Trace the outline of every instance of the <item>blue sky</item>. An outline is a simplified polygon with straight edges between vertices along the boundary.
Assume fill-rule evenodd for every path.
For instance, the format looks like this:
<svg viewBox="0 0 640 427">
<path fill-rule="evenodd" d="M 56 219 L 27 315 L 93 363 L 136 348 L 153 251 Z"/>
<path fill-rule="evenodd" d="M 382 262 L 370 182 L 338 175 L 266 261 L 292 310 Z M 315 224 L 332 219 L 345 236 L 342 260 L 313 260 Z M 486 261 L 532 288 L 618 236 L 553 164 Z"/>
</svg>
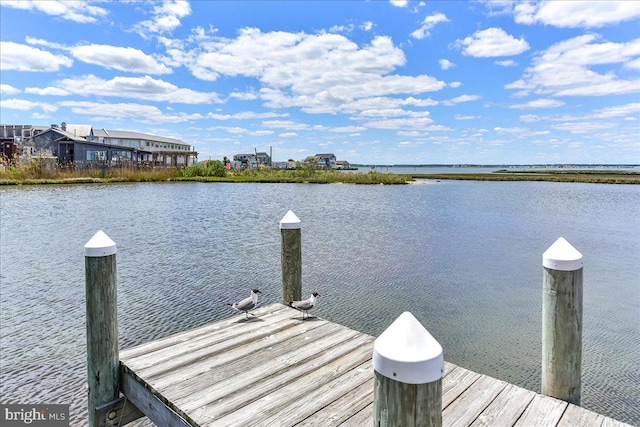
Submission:
<svg viewBox="0 0 640 427">
<path fill-rule="evenodd" d="M 477 163 L 482 164 L 591 163 L 640 163 L 640 1 L 471 2 L 439 1 L 165 1 L 1 1 L 0 6 L 0 45 L 1 123 L 47 125 L 52 123 L 91 124 L 95 128 L 130 130 L 178 138 L 194 146 L 201 160 L 273 148 L 274 160 L 301 159 L 317 153 L 334 153 L 339 160 L 369 164 Z"/>
</svg>

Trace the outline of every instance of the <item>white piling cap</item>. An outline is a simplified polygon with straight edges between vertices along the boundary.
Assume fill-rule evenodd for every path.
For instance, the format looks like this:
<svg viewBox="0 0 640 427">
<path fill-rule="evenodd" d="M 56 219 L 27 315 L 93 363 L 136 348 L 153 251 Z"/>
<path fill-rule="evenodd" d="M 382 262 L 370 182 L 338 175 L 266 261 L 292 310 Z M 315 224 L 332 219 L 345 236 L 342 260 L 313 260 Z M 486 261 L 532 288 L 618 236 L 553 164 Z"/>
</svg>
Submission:
<svg viewBox="0 0 640 427">
<path fill-rule="evenodd" d="M 115 242 L 108 237 L 101 229 L 84 245 L 84 257 L 100 257 L 112 255 L 116 254 L 116 246 Z"/>
<path fill-rule="evenodd" d="M 560 236 L 543 254 L 543 266 L 550 269 L 561 271 L 573 271 L 578 270 L 583 267 L 582 254 L 571 245 L 567 240 Z"/>
<path fill-rule="evenodd" d="M 296 216 L 292 210 L 289 210 L 281 220 L 280 223 L 280 229 L 301 229 L 301 220 Z"/>
<path fill-rule="evenodd" d="M 373 366 L 375 371 L 388 378 L 407 384 L 427 384 L 442 378 L 444 366 L 443 350 L 441 346 L 410 312 L 404 312 L 374 341 Z"/>
</svg>

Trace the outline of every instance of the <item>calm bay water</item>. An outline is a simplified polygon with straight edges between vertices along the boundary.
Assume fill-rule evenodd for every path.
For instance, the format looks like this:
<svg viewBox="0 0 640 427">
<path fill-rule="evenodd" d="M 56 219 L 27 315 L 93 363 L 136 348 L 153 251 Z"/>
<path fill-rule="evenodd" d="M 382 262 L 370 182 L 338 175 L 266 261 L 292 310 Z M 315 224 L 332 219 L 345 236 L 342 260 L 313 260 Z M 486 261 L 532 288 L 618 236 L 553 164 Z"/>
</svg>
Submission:
<svg viewBox="0 0 640 427">
<path fill-rule="evenodd" d="M 264 292 L 264 304 L 280 301 L 280 220 L 290 208 L 302 219 L 303 294 L 317 290 L 324 296 L 315 314 L 378 336 L 402 311 L 411 311 L 443 345 L 446 360 L 539 392 L 540 384 L 542 276 L 542 253 L 561 235 L 584 254 L 583 406 L 632 424 L 640 424 L 640 186 L 522 182 L 444 181 L 421 185 L 392 186 L 168 183 L 22 187 L 0 189 L 0 400 L 4 403 L 71 403 L 74 426 L 86 424 L 86 364 L 83 245 L 101 228 L 117 243 L 120 346 L 125 348 L 236 314 L 223 303 L 247 296 L 249 288 L 258 287 Z"/>
</svg>

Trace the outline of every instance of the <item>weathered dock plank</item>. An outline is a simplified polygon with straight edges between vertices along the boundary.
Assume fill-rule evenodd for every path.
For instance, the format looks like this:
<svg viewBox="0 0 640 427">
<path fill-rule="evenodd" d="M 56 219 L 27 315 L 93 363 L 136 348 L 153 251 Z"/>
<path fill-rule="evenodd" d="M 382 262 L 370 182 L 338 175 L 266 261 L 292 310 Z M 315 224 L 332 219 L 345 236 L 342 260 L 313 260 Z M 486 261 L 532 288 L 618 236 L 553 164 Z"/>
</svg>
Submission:
<svg viewBox="0 0 640 427">
<path fill-rule="evenodd" d="M 299 312 L 281 304 L 275 304 L 255 310 L 256 316 L 249 319 L 238 316 L 120 352 L 122 390 L 129 399 L 158 425 L 211 426 L 303 426 L 307 427 L 332 426 L 359 427 L 373 424 L 373 370 L 371 361 L 375 337 L 317 318 L 302 321 Z M 625 425 L 584 409 L 445 362 L 445 370 L 442 382 L 443 424 L 447 426 L 507 426 L 586 425 L 620 427 Z"/>
<path fill-rule="evenodd" d="M 516 386 L 509 383 L 496 398 L 491 402 L 471 425 L 474 427 L 487 426 L 512 426 L 521 415 L 536 395 L 536 393 Z"/>
<path fill-rule="evenodd" d="M 472 384 L 467 390 L 443 410 L 443 424 L 450 426 L 468 426 L 472 424 L 478 416 L 504 389 L 508 383 L 483 375 L 479 379 Z"/>
<path fill-rule="evenodd" d="M 323 427 L 327 425 L 340 425 L 354 416 L 354 413 L 358 413 L 363 409 L 370 405 L 373 399 L 373 379 L 369 378 L 367 381 L 348 392 L 331 403 L 313 414 L 296 425 L 302 427 Z"/>
<path fill-rule="evenodd" d="M 568 403 L 557 399 L 542 395 L 536 395 L 528 406 L 523 415 L 518 420 L 515 426 L 539 427 L 554 426 L 558 424 L 567 407 Z"/>
</svg>

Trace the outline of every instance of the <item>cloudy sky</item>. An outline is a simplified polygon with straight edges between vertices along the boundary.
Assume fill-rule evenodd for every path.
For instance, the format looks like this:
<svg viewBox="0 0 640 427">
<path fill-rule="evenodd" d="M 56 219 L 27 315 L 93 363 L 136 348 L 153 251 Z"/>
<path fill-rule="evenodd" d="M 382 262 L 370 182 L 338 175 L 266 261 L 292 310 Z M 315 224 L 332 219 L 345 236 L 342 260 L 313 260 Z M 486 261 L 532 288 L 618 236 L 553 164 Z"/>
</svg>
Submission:
<svg viewBox="0 0 640 427">
<path fill-rule="evenodd" d="M 0 117 L 2 124 L 91 124 L 95 128 L 130 130 L 178 138 L 194 146 L 201 160 L 272 148 L 275 160 L 302 159 L 309 155 L 330 152 L 353 163 L 386 164 L 474 163 L 479 164 L 589 163 L 640 163 L 640 1 L 475 2 L 383 0 L 361 1 L 100 1 L 0 1 Z"/>
</svg>

